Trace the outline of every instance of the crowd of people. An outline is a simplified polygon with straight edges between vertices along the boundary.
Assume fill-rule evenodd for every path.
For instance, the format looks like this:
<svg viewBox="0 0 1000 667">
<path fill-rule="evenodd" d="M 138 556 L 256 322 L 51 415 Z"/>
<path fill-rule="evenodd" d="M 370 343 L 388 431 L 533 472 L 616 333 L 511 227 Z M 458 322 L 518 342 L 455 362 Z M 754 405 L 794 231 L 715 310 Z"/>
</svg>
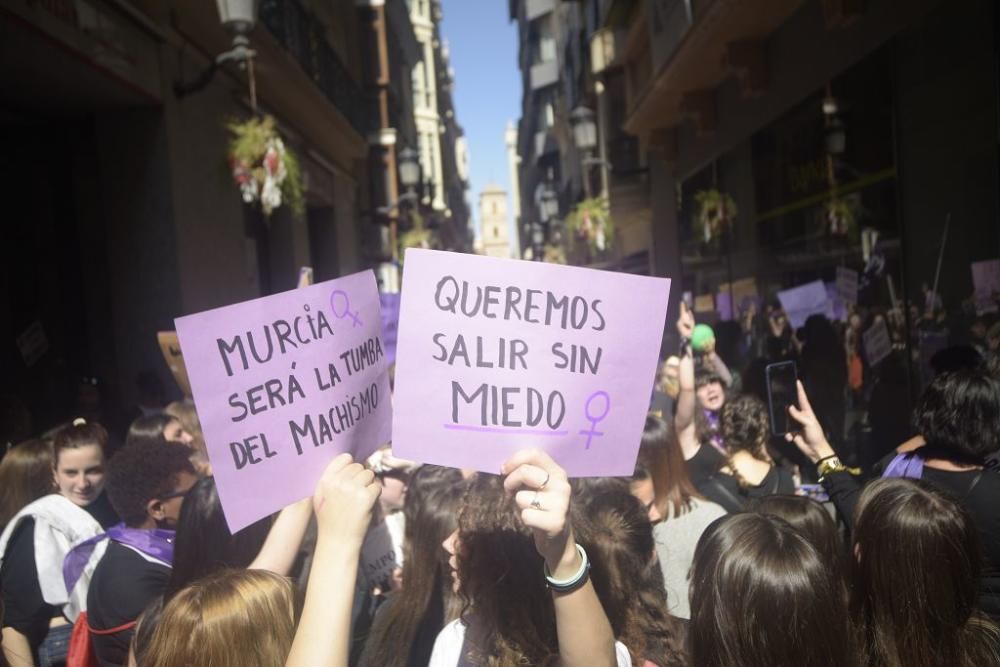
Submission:
<svg viewBox="0 0 1000 667">
<path fill-rule="evenodd" d="M 765 315 L 771 327 L 729 359 L 685 306 L 677 323 L 682 348 L 659 369 L 632 477 L 570 479 L 558 462 L 542 451 L 527 448 L 512 455 L 498 475 L 414 463 L 396 458 L 387 444 L 364 462 L 342 453 L 329 464 L 310 497 L 235 533 L 228 530 L 193 403 L 145 406 L 120 440 L 89 413 L 48 433 L 8 447 L 0 463 L 0 565 L 3 665 L 276 666 L 442 667 L 540 665 L 619 667 L 842 667 L 974 667 L 1000 664 L 1000 498 L 1000 352 L 986 347 L 971 354 L 945 349 L 907 424 L 874 450 L 845 444 L 845 415 L 852 401 L 849 335 L 817 316 L 792 333 L 778 310 Z M 802 377 L 786 416 L 789 429 L 775 429 L 762 373 L 768 362 L 796 359 Z M 873 420 L 878 399 L 866 396 Z"/>
</svg>

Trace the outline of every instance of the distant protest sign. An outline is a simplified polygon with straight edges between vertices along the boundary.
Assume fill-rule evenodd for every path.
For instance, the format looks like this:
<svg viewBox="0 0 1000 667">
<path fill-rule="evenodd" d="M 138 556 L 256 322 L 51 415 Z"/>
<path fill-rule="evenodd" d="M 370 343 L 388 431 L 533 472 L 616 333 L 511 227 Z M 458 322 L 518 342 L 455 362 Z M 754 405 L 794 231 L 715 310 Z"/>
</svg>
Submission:
<svg viewBox="0 0 1000 667">
<path fill-rule="evenodd" d="M 793 328 L 802 328 L 810 315 L 823 315 L 832 320 L 835 316 L 833 305 L 830 301 L 824 283 L 818 280 L 813 282 L 783 291 L 778 292 L 778 298 Z"/>
<path fill-rule="evenodd" d="M 890 336 L 885 320 L 879 317 L 872 326 L 863 333 L 863 345 L 866 358 L 868 362 L 871 366 L 876 366 L 884 360 L 889 357 L 892 351 L 892 344 Z"/>
<path fill-rule="evenodd" d="M 501 464 L 518 449 L 534 447 L 547 451 L 571 476 L 623 476 L 632 474 L 652 390 L 668 302 L 670 280 L 542 263 L 415 249 L 406 252 L 398 341 L 393 426 L 393 455 L 417 461 L 499 473 Z"/>
<path fill-rule="evenodd" d="M 391 438 L 391 401 L 377 289 L 373 272 L 368 271 L 291 291 L 180 318 L 175 321 L 224 512 L 232 532 L 311 494 L 327 462 L 340 452 L 349 452 L 361 460 Z"/>
<path fill-rule="evenodd" d="M 385 353 L 390 364 L 395 363 L 400 300 L 400 293 L 381 293 L 380 298 L 381 312 L 383 331 L 383 341 L 385 348 Z"/>
<path fill-rule="evenodd" d="M 177 334 L 173 331 L 159 331 L 157 335 L 158 343 L 165 361 L 174 379 L 185 398 L 191 398 L 192 394 L 190 382 Z"/>
<path fill-rule="evenodd" d="M 972 274 L 975 292 L 975 306 L 977 314 L 981 315 L 998 311 L 997 303 L 1000 298 L 1000 259 L 988 260 L 971 263 Z"/>
<path fill-rule="evenodd" d="M 836 292 L 845 306 L 857 306 L 859 283 L 859 275 L 857 271 L 846 267 L 837 267 L 836 272 Z"/>
</svg>

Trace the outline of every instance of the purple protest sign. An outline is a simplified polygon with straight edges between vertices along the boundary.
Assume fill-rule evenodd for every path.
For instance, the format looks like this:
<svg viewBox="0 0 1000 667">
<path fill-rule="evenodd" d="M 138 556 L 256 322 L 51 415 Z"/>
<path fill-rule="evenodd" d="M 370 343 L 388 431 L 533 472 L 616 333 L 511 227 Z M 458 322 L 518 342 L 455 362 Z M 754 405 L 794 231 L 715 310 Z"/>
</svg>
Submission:
<svg viewBox="0 0 1000 667">
<path fill-rule="evenodd" d="M 314 285 L 180 318 L 175 321 L 225 516 L 232 532 L 311 494 L 327 462 L 340 452 L 349 452 L 361 460 L 391 438 L 391 402 L 386 359 L 382 342 L 379 299 L 373 272 L 369 271 Z"/>
<path fill-rule="evenodd" d="M 649 403 L 663 331 L 670 285 L 669 280 L 556 265 L 410 248 L 406 254 L 398 339 L 393 426 L 393 455 L 423 462 L 498 473 L 503 462 L 518 449 L 537 446 L 552 455 L 572 476 L 624 476 L 632 473 Z"/>
<path fill-rule="evenodd" d="M 381 293 L 380 298 L 383 333 L 383 342 L 385 346 L 385 351 L 389 364 L 395 363 L 400 299 L 399 293 Z"/>
<path fill-rule="evenodd" d="M 800 286 L 778 292 L 777 296 L 793 328 L 801 328 L 809 316 L 816 314 L 825 316 L 829 319 L 833 320 L 835 316 L 832 305 L 828 297 L 827 290 L 823 282 L 819 280 Z"/>
</svg>

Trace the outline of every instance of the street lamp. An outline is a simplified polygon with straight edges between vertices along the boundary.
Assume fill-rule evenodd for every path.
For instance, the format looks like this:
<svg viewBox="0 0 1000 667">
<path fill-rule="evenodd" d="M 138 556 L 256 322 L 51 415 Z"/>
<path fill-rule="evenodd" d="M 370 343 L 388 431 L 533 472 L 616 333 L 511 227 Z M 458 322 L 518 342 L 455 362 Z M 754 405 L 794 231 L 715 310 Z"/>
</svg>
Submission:
<svg viewBox="0 0 1000 667">
<path fill-rule="evenodd" d="M 532 235 L 531 235 L 533 250 L 533 259 L 536 261 L 542 261 L 543 257 L 544 231 L 542 224 L 536 222 L 532 224 Z"/>
<path fill-rule="evenodd" d="M 179 99 L 203 89 L 210 83 L 219 68 L 229 62 L 237 62 L 242 69 L 250 63 L 256 54 L 250 47 L 247 35 L 255 27 L 257 14 L 257 0 L 217 0 L 217 6 L 221 23 L 233 36 L 231 49 L 216 56 L 206 69 L 189 82 L 178 80 L 174 82 L 175 96 Z M 250 87 L 251 107 L 256 109 L 256 92 L 251 68 L 250 75 Z"/>
<path fill-rule="evenodd" d="M 417 151 L 408 147 L 400 151 L 398 155 L 398 166 L 400 182 L 406 191 L 412 191 L 417 187 L 421 179 L 421 168 L 419 162 L 419 155 Z"/>
<path fill-rule="evenodd" d="M 557 217 L 559 212 L 559 203 L 557 195 L 549 185 L 545 185 L 540 193 L 539 204 L 539 211 L 542 222 L 547 222 Z"/>
<path fill-rule="evenodd" d="M 594 111 L 585 106 L 580 106 L 571 112 L 570 119 L 575 143 L 578 148 L 584 152 L 588 152 L 594 149 L 597 144 L 597 130 Z"/>
<path fill-rule="evenodd" d="M 236 35 L 244 35 L 252 30 L 256 22 L 257 8 L 257 0 L 217 0 L 218 11 L 223 26 Z"/>
</svg>

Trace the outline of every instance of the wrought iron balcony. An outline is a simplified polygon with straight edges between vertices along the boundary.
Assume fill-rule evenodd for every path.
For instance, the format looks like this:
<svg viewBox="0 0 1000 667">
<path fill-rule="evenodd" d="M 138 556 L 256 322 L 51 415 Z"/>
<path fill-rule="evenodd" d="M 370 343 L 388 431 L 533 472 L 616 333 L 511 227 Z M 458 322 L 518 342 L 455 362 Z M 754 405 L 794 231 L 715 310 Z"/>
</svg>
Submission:
<svg viewBox="0 0 1000 667">
<path fill-rule="evenodd" d="M 260 21 L 273 37 L 298 63 L 328 100 L 344 115 L 359 134 L 366 135 L 368 131 L 364 100 L 361 89 L 326 39 L 324 25 L 304 7 L 300 0 L 260 0 Z"/>
</svg>

